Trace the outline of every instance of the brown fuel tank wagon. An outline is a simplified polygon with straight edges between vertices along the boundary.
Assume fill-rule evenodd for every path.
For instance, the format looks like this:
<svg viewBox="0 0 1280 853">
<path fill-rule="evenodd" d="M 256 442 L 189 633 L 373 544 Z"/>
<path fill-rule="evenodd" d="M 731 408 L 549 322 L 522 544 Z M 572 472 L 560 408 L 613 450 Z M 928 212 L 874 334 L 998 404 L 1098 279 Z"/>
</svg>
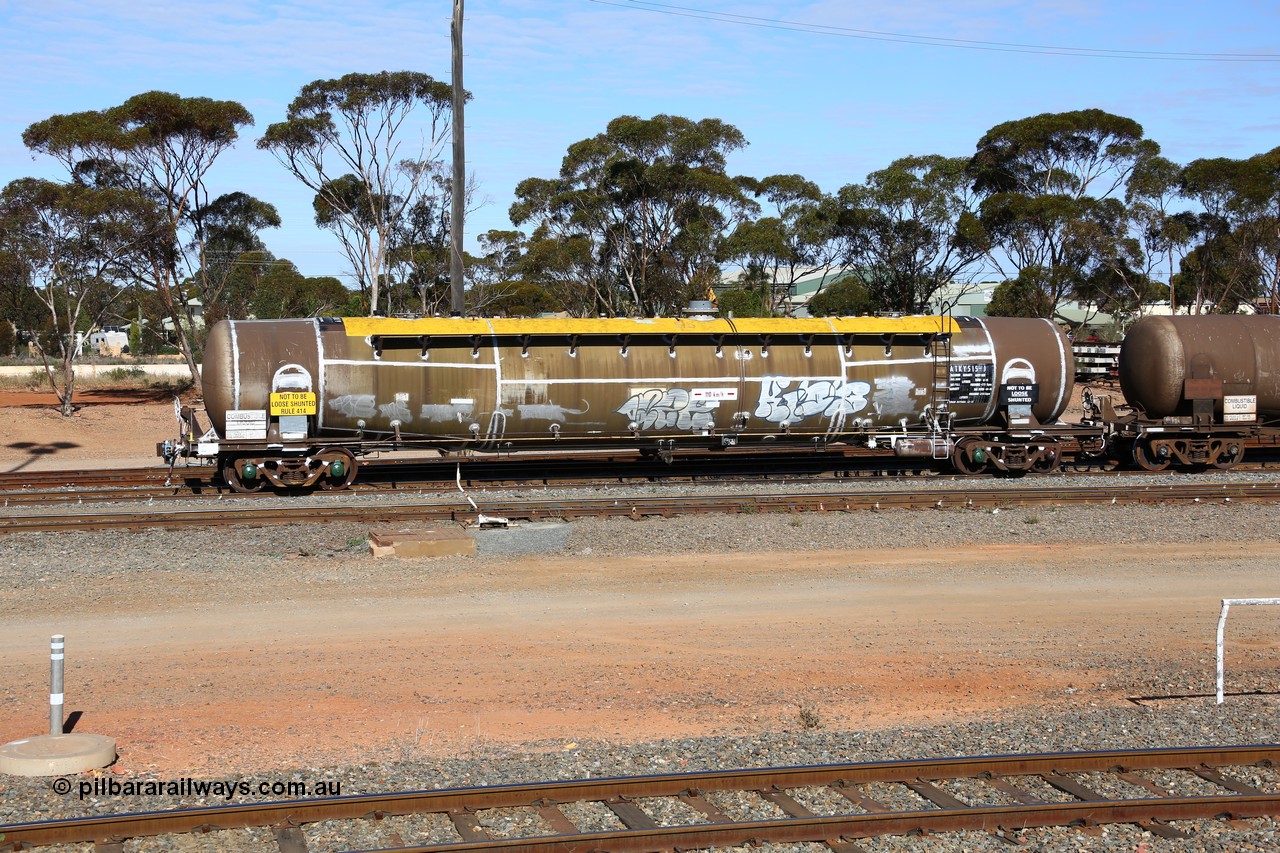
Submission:
<svg viewBox="0 0 1280 853">
<path fill-rule="evenodd" d="M 272 409 L 272 396 L 296 392 L 316 396 L 307 434 L 328 436 L 389 435 L 469 443 L 634 442 L 636 435 L 685 439 L 733 435 L 744 441 L 793 434 L 836 436 L 924 423 L 930 407 L 946 400 L 957 423 L 983 423 L 995 415 L 998 384 L 1024 380 L 1040 384 L 1034 415 L 1045 422 L 1062 412 L 1071 391 L 1070 349 L 1054 325 L 1046 321 L 911 317 L 814 320 L 400 320 L 375 318 L 223 322 L 213 329 L 206 347 L 204 385 L 206 406 L 216 428 L 225 430 L 227 411 Z"/>
<path fill-rule="evenodd" d="M 1121 347 L 1119 377 L 1126 400 L 1142 409 L 1149 419 L 1192 414 L 1192 402 L 1185 394 L 1187 380 L 1221 383 L 1216 405 L 1217 414 L 1222 415 L 1223 399 L 1235 396 L 1255 396 L 1257 414 L 1270 418 L 1280 417 L 1280 317 L 1269 315 L 1203 315 L 1141 318 L 1130 330 Z"/>
<path fill-rule="evenodd" d="M 637 447 L 662 452 L 691 447 L 720 447 L 770 443 L 808 446 L 852 441 L 909 455 L 949 456 L 954 428 L 1004 422 L 1009 411 L 1022 411 L 1025 426 L 1054 421 L 1068 404 L 1074 375 L 1069 344 L 1056 325 L 1044 320 L 927 317 L 792 319 L 401 319 L 363 318 L 223 322 L 212 328 L 205 350 L 203 391 L 213 431 L 198 442 L 197 455 L 217 455 L 232 485 L 346 485 L 367 442 L 452 449 L 499 450 Z M 1021 409 L 1001 404 L 1012 387 Z"/>
<path fill-rule="evenodd" d="M 1124 396 L 1135 413 L 1115 419 L 1110 440 L 1115 455 L 1148 470 L 1162 470 L 1172 465 L 1190 468 L 1229 468 L 1243 460 L 1246 445 L 1263 432 L 1275 435 L 1274 421 L 1280 417 L 1280 318 L 1268 315 L 1199 315 L 1143 318 L 1133 325 L 1122 344 L 1119 360 L 1119 376 Z"/>
</svg>

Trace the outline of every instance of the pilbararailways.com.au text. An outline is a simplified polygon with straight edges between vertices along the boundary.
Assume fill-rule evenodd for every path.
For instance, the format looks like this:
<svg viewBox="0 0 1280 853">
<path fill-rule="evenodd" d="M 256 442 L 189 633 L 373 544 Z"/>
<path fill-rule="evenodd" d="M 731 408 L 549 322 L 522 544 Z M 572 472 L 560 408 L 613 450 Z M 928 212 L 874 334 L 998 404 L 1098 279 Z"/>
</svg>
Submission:
<svg viewBox="0 0 1280 853">
<path fill-rule="evenodd" d="M 284 780 L 256 782 L 245 780 L 205 780 L 186 777 L 175 780 L 118 780 L 110 777 L 74 780 L 61 776 L 50 784 L 55 792 L 65 795 L 75 792 L 81 800 L 91 797 L 141 797 L 145 796 L 221 798 L 229 802 L 239 797 L 262 796 L 278 798 L 332 797 L 341 795 L 342 780 L 320 780 L 311 782 L 299 780 Z"/>
</svg>

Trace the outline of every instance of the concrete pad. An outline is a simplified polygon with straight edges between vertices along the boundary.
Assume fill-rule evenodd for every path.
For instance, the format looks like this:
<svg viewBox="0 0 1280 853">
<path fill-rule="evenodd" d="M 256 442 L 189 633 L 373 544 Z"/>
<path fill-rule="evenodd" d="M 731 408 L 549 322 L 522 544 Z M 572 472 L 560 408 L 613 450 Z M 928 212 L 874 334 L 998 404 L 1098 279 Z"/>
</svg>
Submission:
<svg viewBox="0 0 1280 853">
<path fill-rule="evenodd" d="M 434 557 L 450 555 L 472 555 L 476 553 L 476 541 L 468 532 L 457 526 L 427 526 L 429 527 L 374 530 L 370 530 L 369 541 L 371 554 L 375 557 Z"/>
<path fill-rule="evenodd" d="M 115 739 L 101 735 L 73 733 L 58 735 L 42 735 L 11 742 L 0 747 L 0 773 L 28 777 L 74 775 L 87 770 L 105 767 L 116 760 Z"/>
<path fill-rule="evenodd" d="M 479 551 L 484 554 L 520 555 L 525 554 L 560 553 L 566 548 L 572 525 L 564 522 L 534 522 L 514 525 L 506 528 L 476 529 L 472 531 L 477 541 Z"/>
</svg>

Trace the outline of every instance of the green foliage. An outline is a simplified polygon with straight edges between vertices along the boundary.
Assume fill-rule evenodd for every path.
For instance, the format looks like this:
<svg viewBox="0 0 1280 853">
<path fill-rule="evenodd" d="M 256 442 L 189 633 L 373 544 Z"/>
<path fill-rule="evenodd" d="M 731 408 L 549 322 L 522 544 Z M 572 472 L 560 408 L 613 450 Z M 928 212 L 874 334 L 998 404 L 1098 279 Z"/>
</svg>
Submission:
<svg viewBox="0 0 1280 853">
<path fill-rule="evenodd" d="M 727 155 L 747 144 L 739 130 L 717 119 L 695 120 L 660 114 L 648 120 L 626 115 L 612 120 L 603 134 L 570 145 L 557 180 L 529 178 L 519 184 L 510 214 L 514 225 L 533 225 L 528 256 L 536 275 L 577 286 L 555 294 L 569 311 L 580 315 L 596 313 L 649 315 L 676 312 L 691 299 L 705 296 L 705 271 L 715 266 L 727 227 L 754 207 L 738 183 L 726 174 Z"/>
<path fill-rule="evenodd" d="M 14 355 L 17 342 L 17 338 L 16 331 L 12 323 L 7 319 L 0 319 L 0 357 L 10 357 Z"/>
<path fill-rule="evenodd" d="M 755 196 L 758 204 L 771 206 L 776 215 L 742 220 L 723 243 L 719 258 L 736 261 L 760 276 L 765 288 L 757 292 L 762 306 L 753 309 L 745 303 L 742 308 L 756 312 L 745 316 L 770 316 L 785 309 L 784 300 L 799 277 L 818 270 L 827 271 L 844 262 L 839 229 L 840 208 L 836 200 L 820 191 L 817 185 L 799 175 L 773 175 L 759 181 L 749 178 L 739 178 L 737 183 Z"/>
<path fill-rule="evenodd" d="M 986 308 L 987 316 L 1012 317 L 1033 317 L 1046 318 L 1052 316 L 1055 305 L 1049 295 L 1050 285 L 1045 284 L 1050 272 L 1038 267 L 1028 267 L 1022 271 L 1017 279 L 1004 282 L 996 287 Z"/>
<path fill-rule="evenodd" d="M 505 287 L 499 288 L 499 293 L 486 304 L 486 314 L 496 316 L 525 317 L 533 317 L 546 313 L 553 313 L 559 310 L 558 302 L 547 290 L 534 283 L 528 282 L 509 282 Z"/>
<path fill-rule="evenodd" d="M 1280 210 L 1280 147 L 1270 152 L 1242 160 L 1212 158 L 1193 161 L 1181 172 L 1182 193 L 1197 202 L 1203 210 L 1190 218 L 1190 229 L 1198 242 L 1182 259 L 1176 289 L 1181 298 L 1198 310 L 1232 310 L 1234 306 L 1264 295 L 1273 305 L 1280 301 Z"/>
<path fill-rule="evenodd" d="M 115 282 L 132 260 L 144 250 L 146 238 L 154 227 L 154 209 L 149 199 L 125 189 L 90 187 L 78 184 L 62 184 L 34 178 L 24 178 L 9 183 L 0 193 L 0 252 L 19 286 L 27 288 L 44 309 L 35 335 L 51 386 L 59 398 L 63 415 L 74 413 L 76 331 L 87 331 L 98 324 L 114 302 L 125 292 Z"/>
<path fill-rule="evenodd" d="M 103 110 L 57 115 L 29 126 L 23 133 L 23 142 L 30 149 L 56 157 L 74 174 L 114 174 L 125 180 L 136 180 L 150 170 L 163 167 L 156 157 L 160 154 L 171 170 L 179 171 L 198 164 L 176 164 L 170 158 L 181 153 L 207 163 L 236 140 L 239 128 L 253 123 L 252 115 L 239 103 L 199 97 L 187 98 L 171 93 L 153 91 L 131 97 L 121 105 Z M 108 162 L 118 168 L 113 172 L 103 171 Z"/>
<path fill-rule="evenodd" d="M 769 307 L 766 303 L 766 299 L 761 291 L 745 289 L 728 289 L 717 292 L 716 306 L 719 315 L 723 317 L 747 318 L 772 316 Z"/>
<path fill-rule="evenodd" d="M 271 263 L 261 277 L 250 304 L 253 316 L 262 319 L 340 315 L 351 307 L 352 294 L 335 277 L 309 277 L 302 275 L 292 263 L 285 259 Z"/>
<path fill-rule="evenodd" d="M 236 141 L 240 128 L 253 123 L 253 116 L 239 103 L 153 91 L 131 97 L 121 104 L 107 109 L 55 116 L 27 127 L 22 139 L 30 149 L 58 158 L 76 183 L 93 187 L 129 190 L 152 201 L 158 223 L 148 231 L 144 252 L 132 266 L 131 276 L 155 290 L 161 315 L 173 323 L 179 346 L 194 377 L 198 377 L 198 344 L 192 296 L 211 307 L 217 300 L 220 284 L 196 273 L 204 267 L 203 209 L 207 192 L 207 175 L 217 158 Z"/>
<path fill-rule="evenodd" d="M 1003 123 L 989 130 L 978 143 L 976 152 L 967 167 L 975 190 L 981 194 L 1018 193 L 1029 195 L 1058 194 L 1078 198 L 1088 193 L 1103 198 L 1122 184 L 1140 156 L 1158 152 L 1158 145 L 1143 138 L 1143 127 L 1134 120 L 1097 109 L 1086 109 L 1060 113 L 1048 113 Z"/>
<path fill-rule="evenodd" d="M 856 269 L 874 271 L 873 275 L 863 275 L 863 282 L 878 310 L 912 313 L 926 310 L 934 294 L 978 260 L 989 247 L 974 227 L 975 199 L 970 191 L 965 159 L 931 156 L 899 158 L 886 169 L 871 173 L 863 185 L 849 185 L 840 190 L 841 228 L 846 249 L 845 261 Z"/>
<path fill-rule="evenodd" d="M 810 316 L 853 316 L 869 314 L 877 310 L 877 303 L 865 284 L 855 276 L 847 276 L 827 287 L 809 300 L 807 307 Z"/>
<path fill-rule="evenodd" d="M 316 222 L 337 235 L 372 312 L 379 312 L 381 292 L 392 252 L 405 248 L 403 221 L 416 204 L 439 188 L 433 177 L 441 173 L 437 158 L 449 125 L 444 119 L 452 107 L 452 87 L 418 71 L 355 73 L 331 80 L 317 80 L 305 85 L 288 107 L 286 120 L 270 125 L 257 146 L 271 152 L 286 169 L 315 193 Z M 426 117 L 421 157 L 406 157 L 401 152 L 401 130 L 414 111 Z M 413 259 L 416 243 L 409 240 L 406 258 Z M 428 273 L 416 283 L 421 294 L 424 281 L 436 277 Z"/>
<path fill-rule="evenodd" d="M 1017 269 L 1019 286 L 1002 309 L 1018 315 L 1033 311 L 1039 316 L 1049 316 L 1056 305 L 1068 298 L 1121 302 L 1134 294 L 1099 294 L 1103 283 L 1131 290 L 1138 286 L 1141 245 L 1126 234 L 1128 219 L 1124 204 L 1113 195 L 1142 163 L 1139 192 L 1160 180 L 1159 146 L 1143 137 L 1143 129 L 1136 121 L 1095 109 L 1039 115 L 998 125 L 984 135 L 966 169 L 976 192 L 984 196 L 978 215 L 985 239 Z M 1034 283 L 1045 291 L 1043 300 L 1024 289 Z"/>
<path fill-rule="evenodd" d="M 452 186 L 442 164 L 426 165 L 433 190 L 421 194 L 396 222 L 388 262 L 392 284 L 388 291 L 387 312 L 415 313 L 424 316 L 448 313 L 452 307 L 450 273 L 452 251 L 450 217 L 452 202 Z M 472 270 L 473 282 L 476 260 L 464 254 L 464 268 Z M 480 294 L 473 289 L 468 300 L 477 305 Z"/>
</svg>

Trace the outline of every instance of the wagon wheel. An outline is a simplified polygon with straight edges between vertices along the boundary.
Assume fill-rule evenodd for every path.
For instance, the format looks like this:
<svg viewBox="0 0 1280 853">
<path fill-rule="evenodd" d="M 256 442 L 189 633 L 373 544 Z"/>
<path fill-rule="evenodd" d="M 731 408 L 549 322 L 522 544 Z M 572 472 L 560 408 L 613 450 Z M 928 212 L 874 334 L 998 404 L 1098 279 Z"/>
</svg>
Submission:
<svg viewBox="0 0 1280 853">
<path fill-rule="evenodd" d="M 1060 468 L 1061 460 L 1061 456 L 1056 442 L 1050 442 L 1042 446 L 1042 454 L 1032 466 L 1031 470 L 1037 473 L 1052 473 Z M 1043 454 L 1051 454 L 1048 458 Z"/>
<path fill-rule="evenodd" d="M 1219 469 L 1228 469 L 1233 467 L 1242 461 L 1245 454 L 1245 450 L 1243 442 L 1237 440 L 1235 443 L 1229 442 L 1225 442 L 1217 461 L 1213 463 L 1213 467 Z"/>
<path fill-rule="evenodd" d="M 1133 459 L 1138 466 L 1147 471 L 1161 471 L 1167 469 L 1171 462 L 1171 458 L 1161 459 L 1155 452 L 1148 440 L 1134 441 L 1133 450 Z"/>
<path fill-rule="evenodd" d="M 241 465 L 249 460 L 232 459 L 225 462 L 221 470 L 221 474 L 224 481 L 233 491 L 240 493 L 252 493 L 260 491 L 267 485 L 266 479 L 260 476 L 247 479 L 242 476 Z"/>
<path fill-rule="evenodd" d="M 970 454 L 975 451 L 985 452 L 978 441 L 971 439 L 963 439 L 956 444 L 951 456 L 951 462 L 958 472 L 965 475 L 973 475 L 983 473 L 986 469 L 989 462 L 985 459 L 980 462 L 973 459 Z"/>
<path fill-rule="evenodd" d="M 353 454 L 345 448 L 333 447 L 324 449 L 320 455 L 334 457 L 328 463 L 325 473 L 318 482 L 321 489 L 328 490 L 341 490 L 347 488 L 355 480 L 358 464 Z"/>
</svg>

